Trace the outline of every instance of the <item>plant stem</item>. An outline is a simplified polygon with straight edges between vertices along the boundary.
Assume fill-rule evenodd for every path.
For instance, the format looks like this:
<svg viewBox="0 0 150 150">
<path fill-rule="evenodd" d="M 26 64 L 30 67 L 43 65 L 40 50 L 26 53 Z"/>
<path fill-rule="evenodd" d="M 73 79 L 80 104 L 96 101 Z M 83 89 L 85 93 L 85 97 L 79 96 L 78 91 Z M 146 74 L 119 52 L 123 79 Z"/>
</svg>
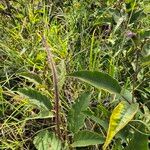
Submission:
<svg viewBox="0 0 150 150">
<path fill-rule="evenodd" d="M 54 61 L 53 60 L 53 59 L 50 48 L 44 36 L 43 37 L 43 44 L 47 53 L 48 64 L 52 71 L 53 77 L 54 90 L 55 100 L 55 109 L 56 117 L 55 115 L 56 130 L 58 137 L 60 137 L 60 125 L 59 110 L 59 97 L 58 86 L 57 82 L 58 83 L 57 73 Z"/>
</svg>

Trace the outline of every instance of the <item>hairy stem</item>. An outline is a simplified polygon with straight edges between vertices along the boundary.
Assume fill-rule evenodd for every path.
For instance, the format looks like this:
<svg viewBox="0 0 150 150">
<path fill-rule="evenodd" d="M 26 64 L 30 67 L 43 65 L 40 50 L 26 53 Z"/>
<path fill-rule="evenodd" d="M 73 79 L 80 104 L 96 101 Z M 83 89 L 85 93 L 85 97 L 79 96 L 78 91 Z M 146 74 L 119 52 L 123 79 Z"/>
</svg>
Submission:
<svg viewBox="0 0 150 150">
<path fill-rule="evenodd" d="M 57 73 L 54 61 L 53 60 L 53 59 L 50 48 L 44 36 L 43 37 L 43 44 L 47 53 L 48 64 L 52 71 L 53 77 L 54 90 L 55 100 L 55 109 L 56 117 L 55 115 L 56 130 L 58 137 L 60 137 L 60 125 L 59 110 L 59 97 L 58 86 L 57 82 L 58 83 Z"/>
</svg>

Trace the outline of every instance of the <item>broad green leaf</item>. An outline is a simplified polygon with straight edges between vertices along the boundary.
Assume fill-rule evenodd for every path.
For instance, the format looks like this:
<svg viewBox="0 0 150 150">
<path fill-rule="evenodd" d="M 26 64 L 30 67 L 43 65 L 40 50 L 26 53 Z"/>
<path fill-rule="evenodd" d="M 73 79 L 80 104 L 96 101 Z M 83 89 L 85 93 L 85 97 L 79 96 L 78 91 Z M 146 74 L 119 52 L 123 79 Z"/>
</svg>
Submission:
<svg viewBox="0 0 150 150">
<path fill-rule="evenodd" d="M 35 136 L 37 137 L 35 137 L 33 142 L 37 150 L 61 150 L 62 148 L 61 141 L 56 137 L 54 133 L 51 133 L 46 130 L 44 131 L 42 131 Z"/>
<path fill-rule="evenodd" d="M 74 141 L 72 145 L 70 146 L 75 147 L 83 147 L 91 145 L 102 144 L 104 143 L 104 137 L 101 135 L 97 133 L 90 131 L 86 130 L 84 131 L 79 131 L 79 132 L 75 134 L 74 139 Z"/>
<path fill-rule="evenodd" d="M 129 121 L 131 121 L 134 116 L 136 113 L 138 109 L 138 105 L 137 103 L 133 104 L 129 104 L 125 101 L 123 101 L 119 103 L 112 112 L 110 119 L 109 126 L 107 134 L 107 137 L 104 145 L 103 148 L 105 150 L 106 148 L 109 144 L 115 135 L 123 128 L 127 125 Z"/>
<path fill-rule="evenodd" d="M 140 133 L 136 131 L 135 132 L 130 142 L 129 143 L 129 144 L 125 150 L 148 150 L 149 149 L 148 146 L 148 135 L 145 135 Z"/>
<path fill-rule="evenodd" d="M 18 75 L 24 77 L 24 78 L 29 80 L 29 81 L 34 83 L 37 84 L 42 84 L 42 80 L 41 79 L 37 74 L 33 73 L 25 72 L 23 72 Z"/>
<path fill-rule="evenodd" d="M 73 133 L 78 132 L 79 129 L 84 125 L 84 121 L 86 117 L 82 112 L 83 111 L 85 111 L 88 107 L 90 100 L 90 94 L 88 93 L 83 93 L 75 102 L 72 106 L 68 113 L 68 124 L 69 130 Z"/>
<path fill-rule="evenodd" d="M 86 110 L 88 111 L 85 111 L 82 113 L 92 120 L 103 127 L 105 130 L 105 132 L 108 128 L 108 122 L 105 121 L 107 120 L 101 120 L 103 119 L 99 118 L 96 116 L 94 114 L 91 110 Z"/>
<path fill-rule="evenodd" d="M 87 83 L 88 83 L 93 86 L 99 89 L 104 89 L 108 91 L 113 93 L 120 94 L 121 90 L 121 88 L 117 81 L 113 78 L 107 74 L 102 72 L 94 71 L 77 71 L 79 72 L 75 72 L 69 75 L 72 76 L 73 76 Z"/>
<path fill-rule="evenodd" d="M 26 97 L 30 100 L 30 102 L 36 105 L 40 108 L 44 108 L 45 109 L 50 110 L 52 107 L 51 103 L 49 99 L 46 95 L 44 95 L 40 92 L 30 88 L 20 88 L 18 91 L 18 93 Z"/>
</svg>

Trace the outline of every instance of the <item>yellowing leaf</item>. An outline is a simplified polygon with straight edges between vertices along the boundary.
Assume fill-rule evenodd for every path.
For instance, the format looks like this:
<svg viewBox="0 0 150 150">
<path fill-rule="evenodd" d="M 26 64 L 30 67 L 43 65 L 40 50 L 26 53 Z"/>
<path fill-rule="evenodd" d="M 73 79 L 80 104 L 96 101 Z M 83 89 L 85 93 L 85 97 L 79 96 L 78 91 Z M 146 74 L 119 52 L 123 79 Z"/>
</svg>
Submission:
<svg viewBox="0 0 150 150">
<path fill-rule="evenodd" d="M 110 143 L 113 138 L 123 127 L 127 125 L 129 121 L 131 121 L 134 116 L 136 113 L 138 109 L 138 105 L 137 103 L 133 104 L 130 105 L 130 104 L 125 101 L 123 101 L 119 103 L 112 112 L 112 114 L 110 118 L 109 126 L 107 134 L 106 140 L 103 146 L 103 149 L 105 150 L 106 148 Z"/>
</svg>

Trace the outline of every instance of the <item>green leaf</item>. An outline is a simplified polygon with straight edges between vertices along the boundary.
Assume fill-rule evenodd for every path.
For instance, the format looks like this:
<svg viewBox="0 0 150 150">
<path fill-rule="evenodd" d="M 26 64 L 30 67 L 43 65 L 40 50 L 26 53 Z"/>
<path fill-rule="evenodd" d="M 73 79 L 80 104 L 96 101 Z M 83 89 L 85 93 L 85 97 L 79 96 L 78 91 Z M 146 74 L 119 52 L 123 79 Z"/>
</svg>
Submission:
<svg viewBox="0 0 150 150">
<path fill-rule="evenodd" d="M 18 93 L 26 97 L 30 100 L 30 102 L 36 105 L 40 108 L 43 108 L 49 110 L 52 108 L 52 105 L 49 99 L 46 95 L 44 95 L 40 92 L 30 88 L 20 88 L 18 91 Z"/>
<path fill-rule="evenodd" d="M 28 120 L 39 119 L 43 119 L 50 118 L 54 117 L 54 115 L 51 111 L 47 110 L 43 110 L 39 112 L 39 113 L 28 118 L 25 119 Z"/>
<path fill-rule="evenodd" d="M 105 89 L 110 92 L 118 94 L 120 94 L 121 90 L 121 88 L 116 80 L 107 74 L 102 72 L 95 71 L 91 72 L 93 71 L 77 71 L 79 72 L 75 72 L 69 75 L 72 76 L 73 76 L 87 83 L 88 83 L 93 86 L 99 89 Z"/>
<path fill-rule="evenodd" d="M 133 137 L 129 143 L 129 144 L 126 148 L 125 150 L 148 150 L 149 149 L 148 146 L 148 135 L 145 135 L 140 133 L 136 131 L 135 132 L 133 136 Z"/>
<path fill-rule="evenodd" d="M 73 104 L 71 109 L 69 110 L 68 115 L 68 124 L 69 130 L 73 133 L 78 132 L 80 128 L 84 125 L 84 121 L 86 117 L 82 112 L 83 111 L 85 111 L 88 107 L 90 100 L 90 94 L 88 93 L 83 93 L 75 102 L 75 104 Z"/>
<path fill-rule="evenodd" d="M 70 146 L 75 147 L 83 147 L 91 145 L 102 144 L 104 143 L 104 137 L 101 135 L 97 133 L 86 130 L 84 131 L 79 131 L 79 132 L 75 134 L 74 139 L 74 141 L 72 145 Z"/>
<path fill-rule="evenodd" d="M 103 127 L 105 130 L 105 132 L 108 128 L 108 122 L 105 121 L 107 120 L 101 120 L 103 119 L 99 118 L 96 116 L 94 114 L 91 110 L 88 110 L 83 112 L 84 114 L 85 115 L 92 120 Z"/>
<path fill-rule="evenodd" d="M 42 84 L 42 80 L 41 79 L 38 75 L 34 73 L 23 72 L 18 75 L 24 77 L 24 78 L 29 80 L 29 81 L 34 83 L 37 84 Z"/>
<path fill-rule="evenodd" d="M 35 136 L 37 137 L 35 137 L 33 142 L 37 150 L 60 150 L 62 149 L 61 142 L 54 134 L 55 133 L 51 133 L 46 130 L 44 131 L 42 131 Z"/>
<path fill-rule="evenodd" d="M 107 134 L 107 137 L 104 145 L 103 148 L 105 150 L 106 148 L 109 144 L 115 135 L 123 128 L 127 125 L 129 121 L 131 121 L 134 116 L 136 113 L 138 109 L 138 105 L 137 103 L 133 104 L 131 104 L 131 105 L 126 102 L 127 101 L 123 101 L 119 103 L 112 112 L 112 114 L 110 118 L 109 126 Z"/>
</svg>

